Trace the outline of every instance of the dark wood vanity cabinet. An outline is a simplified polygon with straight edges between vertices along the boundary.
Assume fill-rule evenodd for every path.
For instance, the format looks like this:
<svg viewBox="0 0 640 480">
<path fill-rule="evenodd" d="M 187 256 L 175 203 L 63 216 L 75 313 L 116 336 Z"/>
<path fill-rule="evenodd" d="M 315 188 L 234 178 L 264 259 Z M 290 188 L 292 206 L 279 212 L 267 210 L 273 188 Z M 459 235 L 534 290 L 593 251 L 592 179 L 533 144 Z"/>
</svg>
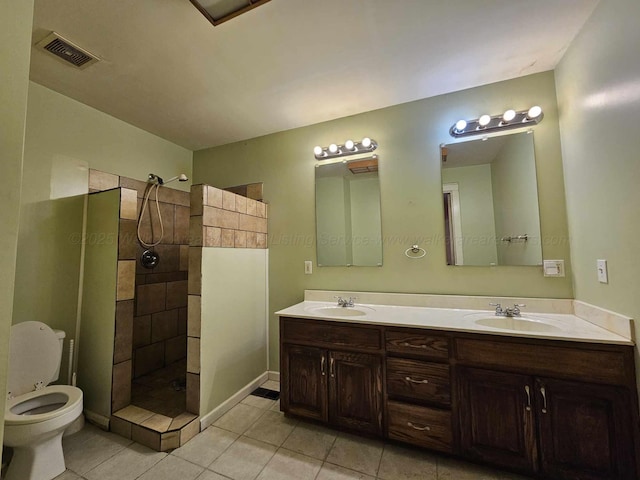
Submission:
<svg viewBox="0 0 640 480">
<path fill-rule="evenodd" d="M 281 351 L 281 409 L 286 413 L 319 421 L 356 432 L 371 434 L 500 466 L 545 479 L 590 480 L 629 480 L 638 478 L 639 420 L 632 347 L 437 331 L 282 317 L 280 321 Z"/>
<path fill-rule="evenodd" d="M 333 325 L 326 322 L 302 321 L 286 318 L 281 324 L 281 407 L 283 411 L 298 416 L 326 422 L 332 425 L 354 431 L 376 435 L 382 435 L 382 355 L 367 351 L 379 351 L 381 347 L 381 334 L 379 329 L 361 329 L 357 327 Z M 329 346 L 339 344 L 341 349 L 318 348 L 303 344 Z"/>
</svg>

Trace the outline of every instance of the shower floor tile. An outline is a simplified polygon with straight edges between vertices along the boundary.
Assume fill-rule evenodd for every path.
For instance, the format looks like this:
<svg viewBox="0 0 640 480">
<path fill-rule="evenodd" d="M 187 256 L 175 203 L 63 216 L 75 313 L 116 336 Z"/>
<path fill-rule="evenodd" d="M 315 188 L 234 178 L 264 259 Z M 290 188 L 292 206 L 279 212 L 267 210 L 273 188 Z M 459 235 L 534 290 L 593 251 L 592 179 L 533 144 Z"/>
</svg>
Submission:
<svg viewBox="0 0 640 480">
<path fill-rule="evenodd" d="M 132 395 L 131 404 L 164 416 L 174 418 L 186 411 L 186 359 L 173 363 L 163 368 L 132 380 Z"/>
</svg>

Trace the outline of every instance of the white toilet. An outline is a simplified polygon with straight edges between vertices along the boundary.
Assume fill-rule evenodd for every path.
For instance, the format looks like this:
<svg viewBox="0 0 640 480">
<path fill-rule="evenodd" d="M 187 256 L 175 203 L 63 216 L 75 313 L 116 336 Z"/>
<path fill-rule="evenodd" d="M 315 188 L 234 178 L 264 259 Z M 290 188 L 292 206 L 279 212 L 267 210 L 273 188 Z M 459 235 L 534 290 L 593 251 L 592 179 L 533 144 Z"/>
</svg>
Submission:
<svg viewBox="0 0 640 480">
<path fill-rule="evenodd" d="M 83 406 L 83 395 L 81 390 L 73 386 L 61 385 L 46 386 L 58 378 L 62 352 L 63 331 L 58 334 L 42 322 L 28 321 L 11 326 L 9 365 L 7 388 L 7 401 L 4 419 L 4 445 L 13 447 L 14 453 L 4 480 L 51 480 L 66 470 L 62 447 L 62 437 L 64 430 L 82 414 Z"/>
</svg>

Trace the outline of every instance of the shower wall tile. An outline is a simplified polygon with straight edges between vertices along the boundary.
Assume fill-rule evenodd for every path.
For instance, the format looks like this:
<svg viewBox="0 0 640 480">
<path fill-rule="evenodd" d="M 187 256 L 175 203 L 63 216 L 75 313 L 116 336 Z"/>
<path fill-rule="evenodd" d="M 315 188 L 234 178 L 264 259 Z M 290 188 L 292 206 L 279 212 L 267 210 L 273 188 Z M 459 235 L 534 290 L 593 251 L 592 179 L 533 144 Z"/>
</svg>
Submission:
<svg viewBox="0 0 640 480">
<path fill-rule="evenodd" d="M 147 182 L 125 177 L 120 177 L 119 184 L 120 187 L 135 190 L 138 198 L 143 198 L 148 184 Z"/>
<path fill-rule="evenodd" d="M 141 346 L 148 345 L 151 343 L 151 315 L 146 315 L 139 317 L 134 317 L 133 324 L 133 347 L 137 348 Z"/>
<path fill-rule="evenodd" d="M 151 273 L 145 275 L 145 281 L 141 284 L 164 283 L 176 281 L 186 280 L 188 276 L 188 271 L 173 271 L 175 272 Z"/>
<path fill-rule="evenodd" d="M 223 208 L 223 191 L 217 188 L 211 186 L 207 186 L 207 198 L 206 205 L 218 208 Z"/>
<path fill-rule="evenodd" d="M 113 363 L 115 364 L 132 359 L 133 328 L 134 310 L 134 300 L 127 300 L 125 301 L 120 301 L 116 303 L 115 333 L 114 352 L 114 356 Z"/>
<path fill-rule="evenodd" d="M 247 248 L 258 248 L 257 239 L 257 235 L 259 235 L 255 232 L 246 232 L 247 236 L 247 245 L 246 243 Z"/>
<path fill-rule="evenodd" d="M 129 405 L 131 400 L 132 360 L 127 360 L 127 361 L 119 363 L 113 366 L 112 381 L 112 394 L 111 411 L 114 412 L 119 410 Z"/>
<path fill-rule="evenodd" d="M 245 214 L 247 213 L 247 198 L 243 196 L 239 195 L 235 195 L 235 210 L 240 213 Z"/>
<path fill-rule="evenodd" d="M 187 340 L 187 372 L 200 374 L 200 338 L 188 337 Z"/>
<path fill-rule="evenodd" d="M 132 427 L 132 433 L 131 438 L 132 440 L 156 451 L 160 451 L 160 446 L 161 434 L 157 432 L 147 429 L 138 425 L 134 424 Z"/>
<path fill-rule="evenodd" d="M 112 174 L 93 169 L 89 169 L 89 187 L 90 191 L 101 191 L 116 188 L 119 186 L 119 176 Z"/>
<path fill-rule="evenodd" d="M 256 231 L 260 233 L 267 233 L 267 219 L 265 218 L 258 218 L 257 221 L 257 226 L 256 224 L 257 229 Z"/>
<path fill-rule="evenodd" d="M 188 311 L 187 334 L 191 337 L 201 337 L 201 295 L 188 295 Z"/>
<path fill-rule="evenodd" d="M 263 200 L 263 183 L 262 182 L 258 183 L 247 184 L 246 196 L 251 199 L 259 200 Z"/>
<path fill-rule="evenodd" d="M 199 415 L 200 401 L 200 375 L 198 374 L 187 373 L 186 378 L 186 410 L 191 413 Z"/>
<path fill-rule="evenodd" d="M 247 198 L 246 203 L 246 214 L 252 216 L 257 216 L 257 201 L 251 198 Z"/>
<path fill-rule="evenodd" d="M 221 247 L 229 248 L 233 248 L 235 244 L 235 231 L 230 229 L 222 229 L 221 232 Z"/>
<path fill-rule="evenodd" d="M 153 269 L 153 273 L 179 272 L 180 262 L 180 245 L 160 244 L 153 249 L 160 255 L 160 260 L 157 266 Z"/>
<path fill-rule="evenodd" d="M 188 313 L 187 307 L 183 307 L 179 309 L 178 326 L 178 335 L 184 335 L 187 333 L 187 329 Z"/>
<path fill-rule="evenodd" d="M 119 260 L 117 268 L 117 286 L 116 299 L 117 301 L 124 300 L 133 299 L 135 295 L 135 261 L 129 260 Z"/>
<path fill-rule="evenodd" d="M 140 235 L 143 241 L 149 244 L 155 243 L 159 241 L 161 237 L 161 230 L 154 193 L 153 193 L 146 206 L 144 214 L 140 218 Z M 174 233 L 174 220 L 175 206 L 168 203 L 160 202 L 159 204 L 164 232 L 162 236 L 161 244 L 169 244 L 173 243 Z M 137 199 L 139 213 L 142 209 L 143 199 Z"/>
<path fill-rule="evenodd" d="M 188 261 L 189 249 L 189 245 L 180 245 L 180 251 L 179 270 L 185 274 L 185 279 L 187 278 L 186 275 L 188 271 Z"/>
<path fill-rule="evenodd" d="M 151 344 L 158 342 L 177 336 L 178 310 L 169 310 L 153 314 L 151 317 Z"/>
<path fill-rule="evenodd" d="M 136 304 L 136 315 L 141 316 L 162 311 L 165 310 L 166 300 L 166 283 L 159 283 L 157 284 L 151 284 L 141 285 L 137 287 Z"/>
<path fill-rule="evenodd" d="M 190 212 L 190 208 L 188 207 L 176 205 L 175 207 L 174 234 L 173 243 L 187 245 L 189 244 Z"/>
<path fill-rule="evenodd" d="M 189 267 L 188 290 L 189 295 L 196 294 L 194 295 L 199 295 L 201 291 L 201 274 L 202 252 L 202 247 L 189 247 Z"/>
<path fill-rule="evenodd" d="M 207 204 L 207 187 L 201 184 L 199 185 L 194 185 L 191 187 L 190 198 L 190 215 L 195 216 L 202 216 L 202 207 Z"/>
<path fill-rule="evenodd" d="M 121 188 L 120 219 L 137 220 L 137 216 L 138 212 L 137 207 L 137 191 L 125 188 Z"/>
<path fill-rule="evenodd" d="M 138 248 L 136 233 L 137 222 L 134 220 L 121 219 L 119 225 L 118 248 L 118 260 L 135 260 L 137 256 Z"/>
<path fill-rule="evenodd" d="M 192 216 L 191 219 L 189 229 L 189 246 L 203 246 L 204 229 L 202 221 L 203 221 L 203 216 Z"/>
<path fill-rule="evenodd" d="M 234 247 L 237 248 L 246 248 L 247 246 L 247 232 L 245 231 L 237 230 L 235 231 L 234 240 Z"/>
<path fill-rule="evenodd" d="M 224 210 L 235 211 L 236 209 L 236 201 L 237 195 L 231 192 L 225 191 L 223 189 L 222 196 L 222 207 Z"/>
<path fill-rule="evenodd" d="M 144 347 L 138 348 L 135 353 L 134 379 L 152 371 L 164 367 L 164 342 L 158 342 Z"/>
<path fill-rule="evenodd" d="M 187 335 L 181 335 L 168 339 L 165 343 L 165 364 L 170 364 L 175 362 L 186 357 L 187 355 Z"/>
<path fill-rule="evenodd" d="M 173 309 L 187 306 L 187 300 L 188 280 L 183 280 L 181 281 L 171 282 L 167 283 L 167 287 L 166 306 L 167 309 Z"/>
<path fill-rule="evenodd" d="M 175 205 L 179 205 L 189 207 L 190 205 L 190 193 L 183 191 L 164 187 L 159 188 L 159 201 Z"/>
<path fill-rule="evenodd" d="M 263 233 L 258 233 L 257 236 L 257 248 L 262 249 L 266 249 L 267 247 L 267 235 Z"/>
</svg>

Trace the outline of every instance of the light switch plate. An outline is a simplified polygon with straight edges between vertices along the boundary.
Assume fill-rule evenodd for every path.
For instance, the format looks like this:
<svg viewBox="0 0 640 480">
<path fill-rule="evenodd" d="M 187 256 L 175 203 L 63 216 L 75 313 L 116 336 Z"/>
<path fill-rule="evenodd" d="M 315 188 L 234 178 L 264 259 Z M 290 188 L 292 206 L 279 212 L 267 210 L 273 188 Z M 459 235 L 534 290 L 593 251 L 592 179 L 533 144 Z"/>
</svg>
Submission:
<svg viewBox="0 0 640 480">
<path fill-rule="evenodd" d="M 603 283 L 607 284 L 608 282 L 608 276 L 607 261 L 603 259 L 598 259 L 597 262 L 597 275 L 599 283 Z"/>
<path fill-rule="evenodd" d="M 313 270 L 312 263 L 312 261 L 305 261 L 304 264 L 304 273 L 308 275 L 312 274 Z"/>
<path fill-rule="evenodd" d="M 543 260 L 543 273 L 545 277 L 564 277 L 565 273 L 564 260 Z"/>
</svg>

